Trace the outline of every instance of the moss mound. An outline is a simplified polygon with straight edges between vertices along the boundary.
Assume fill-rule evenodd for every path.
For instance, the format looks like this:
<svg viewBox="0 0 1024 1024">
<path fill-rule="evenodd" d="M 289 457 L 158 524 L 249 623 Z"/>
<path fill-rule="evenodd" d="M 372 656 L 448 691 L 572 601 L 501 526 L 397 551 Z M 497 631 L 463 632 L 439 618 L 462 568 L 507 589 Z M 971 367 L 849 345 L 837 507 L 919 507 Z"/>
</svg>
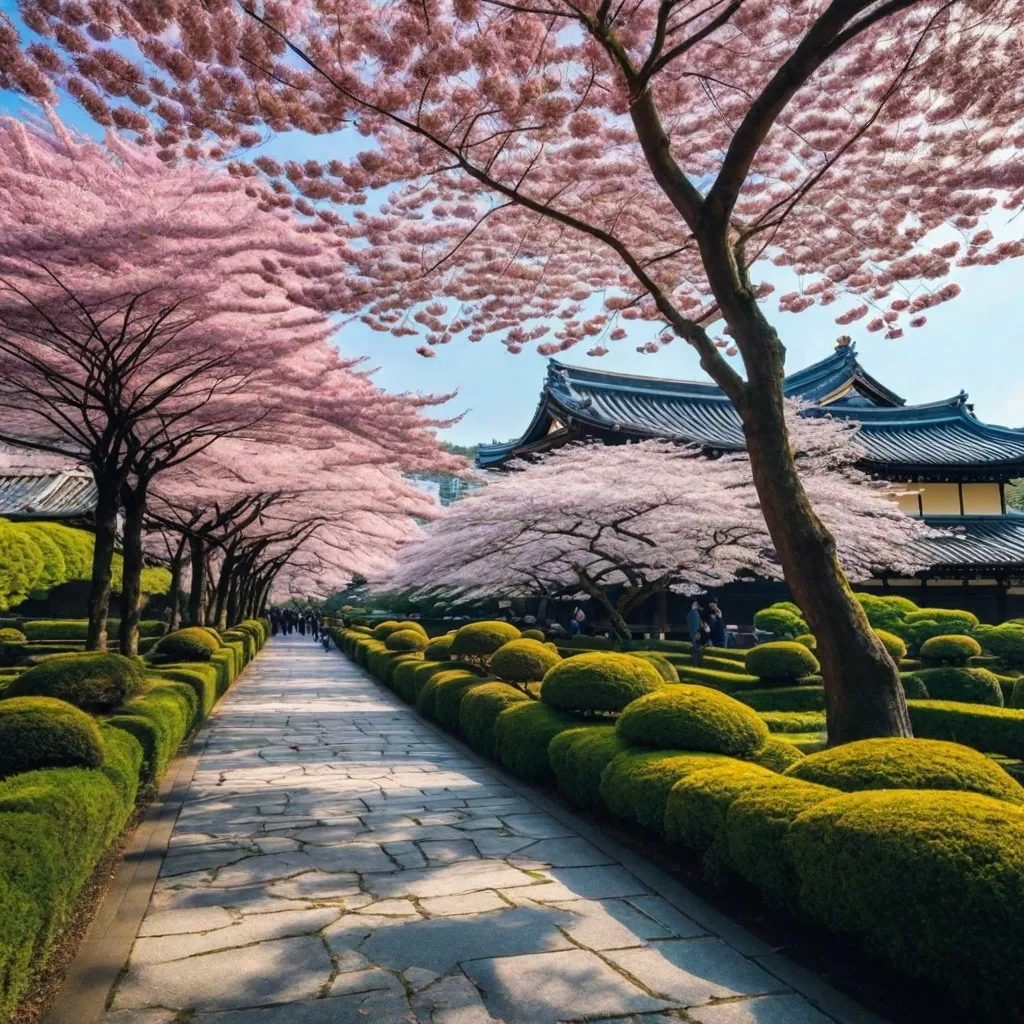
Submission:
<svg viewBox="0 0 1024 1024">
<path fill-rule="evenodd" d="M 436 701 L 438 690 L 441 686 L 451 683 L 471 683 L 480 681 L 480 677 L 464 668 L 459 668 L 445 671 L 435 671 L 431 673 L 425 683 L 420 689 L 416 698 L 416 708 L 423 716 L 431 720 L 436 720 Z"/>
<path fill-rule="evenodd" d="M 769 633 L 779 638 L 790 639 L 808 632 L 807 626 L 798 607 L 790 602 L 780 602 L 755 613 L 753 624 L 759 632 Z"/>
<path fill-rule="evenodd" d="M 491 658 L 490 671 L 499 678 L 509 683 L 523 684 L 541 681 L 547 672 L 562 660 L 556 651 L 551 650 L 546 644 L 537 640 L 524 637 L 510 641 L 499 648 Z"/>
<path fill-rule="evenodd" d="M 779 736 L 771 736 L 764 745 L 748 757 L 750 761 L 781 775 L 791 765 L 802 759 L 805 755 L 800 749 L 783 737 Z"/>
<path fill-rule="evenodd" d="M 753 710 L 733 698 L 706 687 L 680 684 L 640 698 L 623 711 L 617 725 L 620 737 L 627 743 L 667 749 L 705 751 L 747 757 L 765 744 L 769 737 L 768 728 Z"/>
<path fill-rule="evenodd" d="M 579 726 L 579 721 L 544 704 L 532 700 L 511 705 L 499 715 L 494 726 L 494 749 L 498 760 L 514 774 L 525 781 L 550 784 L 555 781 L 548 755 L 548 743 L 561 732 Z"/>
<path fill-rule="evenodd" d="M 981 656 L 981 645 L 972 637 L 962 635 L 933 636 L 922 643 L 920 649 L 920 658 L 929 666 L 967 666 L 971 657 Z"/>
<path fill-rule="evenodd" d="M 816 731 L 824 731 L 826 727 L 826 717 L 824 711 L 788 711 L 778 712 L 773 711 L 759 713 L 772 733 L 804 733 Z"/>
<path fill-rule="evenodd" d="M 114 709 L 138 692 L 143 679 L 139 663 L 122 655 L 96 652 L 55 656 L 25 671 L 16 677 L 7 688 L 7 697 L 49 697 L 66 702 L 87 711 L 100 712 Z"/>
<path fill-rule="evenodd" d="M 539 642 L 546 642 L 546 636 L 543 630 L 535 628 L 523 630 L 521 633 L 522 638 L 535 640 Z"/>
<path fill-rule="evenodd" d="M 168 634 L 160 640 L 155 649 L 155 654 L 160 658 L 171 661 L 208 661 L 222 645 L 216 632 L 202 627 L 189 627 Z"/>
<path fill-rule="evenodd" d="M 1004 702 L 998 677 L 988 669 L 971 667 L 949 667 L 943 668 L 924 669 L 912 674 L 924 687 L 929 698 L 937 700 L 945 700 L 999 706 L 1003 706 Z"/>
<path fill-rule="evenodd" d="M 427 645 L 427 636 L 422 630 L 401 629 L 390 633 L 385 640 L 385 645 L 388 650 L 396 652 L 415 652 L 422 651 Z"/>
<path fill-rule="evenodd" d="M 663 834 L 665 810 L 670 791 L 677 782 L 691 773 L 718 763 L 727 763 L 728 759 L 712 753 L 683 753 L 677 750 L 638 751 L 628 749 L 610 760 L 602 774 L 599 791 L 602 802 L 614 817 L 633 822 L 654 833 Z"/>
<path fill-rule="evenodd" d="M 891 632 L 879 629 L 874 632 L 883 645 L 889 655 L 897 664 L 907 656 L 907 647 L 903 639 Z"/>
<path fill-rule="evenodd" d="M 628 749 L 611 725 L 577 727 L 557 734 L 549 743 L 548 755 L 560 792 L 574 805 L 594 810 L 604 809 L 599 786 L 604 770 L 614 758 Z"/>
<path fill-rule="evenodd" d="M 467 689 L 463 697 L 459 710 L 459 732 L 472 749 L 483 756 L 493 759 L 495 755 L 494 744 L 494 731 L 498 716 L 510 706 L 531 700 L 527 695 L 515 687 L 503 682 L 482 682 L 477 686 Z"/>
<path fill-rule="evenodd" d="M 638 651 L 630 653 L 632 657 L 637 657 L 652 664 L 661 676 L 665 683 L 674 684 L 680 682 L 678 670 L 665 654 L 657 651 Z"/>
<path fill-rule="evenodd" d="M 817 641 L 815 636 L 810 633 L 804 633 L 794 638 L 796 642 L 801 644 L 811 651 L 815 651 L 817 647 Z"/>
<path fill-rule="evenodd" d="M 878 789 L 922 790 L 955 790 L 980 793 L 1017 804 L 1024 804 L 1024 789 L 993 761 L 977 751 L 955 743 L 923 739 L 880 738 L 855 742 L 809 755 L 786 769 L 786 775 L 847 792 Z"/>
<path fill-rule="evenodd" d="M 450 653 L 450 649 L 455 637 L 455 633 L 450 633 L 431 639 L 424 649 L 424 655 L 428 660 L 437 661 L 446 661 Z"/>
<path fill-rule="evenodd" d="M 498 620 L 470 623 L 457 630 L 449 652 L 453 657 L 488 658 L 505 644 L 521 637 L 519 630 L 510 623 Z"/>
<path fill-rule="evenodd" d="M 401 629 L 401 624 L 396 620 L 386 620 L 379 623 L 373 628 L 372 633 L 373 637 L 383 642 L 391 633 Z"/>
<path fill-rule="evenodd" d="M 655 667 L 647 661 L 628 655 L 611 652 L 590 652 L 567 659 L 554 667 L 545 675 L 541 688 L 541 701 L 558 710 L 576 713 L 601 712 L 619 712 L 637 698 L 662 690 L 664 681 Z"/>
<path fill-rule="evenodd" d="M 69 703 L 49 697 L 16 697 L 0 701 L 0 778 L 38 769 L 64 767 L 96 768 L 103 762 L 103 744 L 97 724 L 89 715 Z"/>
<path fill-rule="evenodd" d="M 818 673 L 821 668 L 816 658 L 804 644 L 794 641 L 776 641 L 759 645 L 748 652 L 745 662 L 747 672 L 767 681 L 781 685 L 791 684 L 795 680 Z"/>
<path fill-rule="evenodd" d="M 952 990 L 981 1020 L 1015 1019 L 1024 995 L 1024 974 L 1019 969 L 1024 940 L 1024 817 L 1019 808 L 978 794 L 922 792 L 872 792 L 843 795 L 807 809 L 790 826 L 782 843 L 800 876 L 800 907 L 831 929 L 853 936 L 909 974 L 928 979 Z"/>
<path fill-rule="evenodd" d="M 1024 624 L 1010 622 L 986 629 L 980 637 L 983 648 L 991 654 L 1003 659 L 1010 665 L 1018 667 L 1024 667 Z"/>
<path fill-rule="evenodd" d="M 791 712 L 824 711 L 825 705 L 823 687 L 802 686 L 758 689 L 739 691 L 736 695 L 737 699 L 760 712 Z"/>
</svg>

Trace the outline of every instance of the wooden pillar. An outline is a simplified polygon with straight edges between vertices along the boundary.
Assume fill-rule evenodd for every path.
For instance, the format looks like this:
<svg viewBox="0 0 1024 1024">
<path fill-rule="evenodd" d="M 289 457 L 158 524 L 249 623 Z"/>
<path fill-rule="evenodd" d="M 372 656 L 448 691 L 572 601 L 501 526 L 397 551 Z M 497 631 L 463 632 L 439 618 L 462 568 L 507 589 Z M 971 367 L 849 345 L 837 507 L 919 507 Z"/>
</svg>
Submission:
<svg viewBox="0 0 1024 1024">
<path fill-rule="evenodd" d="M 667 629 L 667 595 L 666 591 L 659 591 L 656 595 L 655 622 L 655 630 L 659 640 L 664 640 Z"/>
</svg>

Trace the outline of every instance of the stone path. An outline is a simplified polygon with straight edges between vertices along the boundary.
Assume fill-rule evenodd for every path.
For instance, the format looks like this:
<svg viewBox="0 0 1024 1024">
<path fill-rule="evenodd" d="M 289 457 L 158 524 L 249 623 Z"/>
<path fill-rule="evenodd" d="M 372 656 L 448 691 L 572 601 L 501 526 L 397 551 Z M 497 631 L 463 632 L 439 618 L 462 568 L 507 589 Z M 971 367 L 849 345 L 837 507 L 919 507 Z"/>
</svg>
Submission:
<svg viewBox="0 0 1024 1024">
<path fill-rule="evenodd" d="M 653 868 L 629 870 L 588 827 L 463 753 L 344 658 L 298 638 L 275 638 L 218 708 L 150 904 L 104 1024 L 344 1024 L 363 1021 L 432 1024 L 544 1024 L 579 1020 L 714 1024 L 814 1024 L 870 1019 L 822 985 L 814 992 L 801 971 L 691 897 L 688 915 L 659 893 L 682 891 Z M 813 993 L 819 1009 L 784 982 L 783 977 Z"/>
</svg>

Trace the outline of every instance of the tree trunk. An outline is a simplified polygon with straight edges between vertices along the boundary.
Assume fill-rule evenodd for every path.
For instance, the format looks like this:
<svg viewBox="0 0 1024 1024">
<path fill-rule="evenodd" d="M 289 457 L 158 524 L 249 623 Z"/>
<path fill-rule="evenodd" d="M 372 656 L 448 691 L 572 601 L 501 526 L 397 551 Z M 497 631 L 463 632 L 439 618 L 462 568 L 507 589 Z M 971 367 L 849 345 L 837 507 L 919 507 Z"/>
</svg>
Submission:
<svg viewBox="0 0 1024 1024">
<path fill-rule="evenodd" d="M 202 539 L 196 535 L 189 540 L 190 554 L 191 578 L 188 611 L 188 619 L 191 626 L 201 626 L 205 624 L 203 612 L 203 600 L 205 560 Z"/>
<path fill-rule="evenodd" d="M 126 485 L 122 490 L 122 500 L 125 512 L 123 539 L 123 571 L 119 636 L 120 654 L 133 657 L 138 654 L 139 625 L 141 609 L 144 599 L 141 589 L 141 575 L 143 568 L 143 552 L 142 535 L 147 496 L 147 486 L 145 482 L 139 482 L 134 489 Z"/>
<path fill-rule="evenodd" d="M 817 653 L 824 679 L 829 745 L 836 745 L 870 737 L 911 735 L 911 726 L 897 667 L 874 634 L 838 563 L 834 539 L 815 513 L 799 480 L 786 429 L 782 385 L 784 351 L 775 333 L 751 299 L 738 323 L 729 318 L 734 337 L 742 343 L 749 384 L 741 414 L 749 457 L 763 515 L 791 592 L 817 639 Z"/>
<path fill-rule="evenodd" d="M 225 552 L 219 575 L 216 589 L 215 604 L 213 620 L 218 629 L 226 629 L 229 619 L 227 603 L 230 584 L 233 574 L 233 569 L 235 562 L 233 545 Z"/>
<path fill-rule="evenodd" d="M 608 615 L 615 633 L 624 644 L 629 645 L 632 640 L 632 631 L 620 611 L 610 599 L 605 589 L 597 584 L 581 573 L 580 581 L 584 589 L 589 595 L 600 603 Z"/>
<path fill-rule="evenodd" d="M 111 592 L 111 576 L 112 560 L 116 544 L 117 516 L 119 505 L 119 488 L 109 481 L 101 480 L 97 477 L 97 501 L 95 515 L 95 537 L 90 590 L 88 601 L 88 623 L 86 650 L 95 651 L 105 651 L 107 646 L 107 622 Z"/>
<path fill-rule="evenodd" d="M 186 538 L 182 535 L 175 552 L 171 559 L 171 586 L 169 592 L 169 601 L 171 614 L 168 625 L 168 631 L 172 632 L 180 628 L 181 620 L 180 604 L 181 600 L 181 583 L 184 553 Z"/>
<path fill-rule="evenodd" d="M 237 571 L 231 573 L 228 591 L 227 604 L 227 620 L 230 626 L 236 625 L 241 620 L 240 609 L 240 601 L 239 576 Z"/>
<path fill-rule="evenodd" d="M 258 595 L 254 612 L 255 617 L 261 616 L 265 611 L 269 598 L 270 589 L 272 585 L 273 579 L 272 577 L 265 580 L 261 580 L 257 589 Z"/>
</svg>

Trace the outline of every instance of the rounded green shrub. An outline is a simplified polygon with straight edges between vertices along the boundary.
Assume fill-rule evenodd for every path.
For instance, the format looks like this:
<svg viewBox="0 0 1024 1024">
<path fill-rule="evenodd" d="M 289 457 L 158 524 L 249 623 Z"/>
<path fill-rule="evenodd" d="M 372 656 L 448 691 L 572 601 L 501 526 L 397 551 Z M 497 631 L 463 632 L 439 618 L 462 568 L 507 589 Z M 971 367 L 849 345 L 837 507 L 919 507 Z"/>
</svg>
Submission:
<svg viewBox="0 0 1024 1024">
<path fill-rule="evenodd" d="M 604 768 L 618 755 L 628 749 L 612 725 L 583 726 L 558 733 L 549 743 L 548 754 L 560 793 L 574 805 L 594 810 L 604 808 L 599 790 Z"/>
<path fill-rule="evenodd" d="M 21 631 L 14 628 L 0 628 L 0 667 L 16 665 L 21 658 L 25 650 L 26 637 Z"/>
<path fill-rule="evenodd" d="M 455 637 L 455 633 L 449 633 L 444 635 L 432 638 L 428 643 L 424 649 L 424 655 L 428 660 L 437 661 L 444 661 L 448 660 L 450 653 L 450 649 Z"/>
<path fill-rule="evenodd" d="M 579 726 L 579 721 L 542 703 L 531 700 L 511 705 L 499 714 L 494 727 L 494 748 L 497 759 L 515 775 L 524 781 L 550 784 L 555 781 L 547 751 L 549 742 L 561 731 Z"/>
<path fill-rule="evenodd" d="M 528 638 L 521 638 L 510 641 L 499 648 L 492 656 L 490 664 L 490 671 L 499 678 L 509 683 L 518 684 L 538 682 L 544 678 L 546 672 L 561 661 L 561 657 L 542 642 Z"/>
<path fill-rule="evenodd" d="M 89 715 L 65 701 L 43 696 L 10 697 L 0 702 L 0 778 L 32 770 L 57 767 L 97 767 L 103 762 L 103 744 L 97 724 Z"/>
<path fill-rule="evenodd" d="M 585 653 L 568 658 L 551 668 L 544 677 L 541 688 L 541 701 L 558 710 L 576 713 L 601 712 L 619 712 L 638 697 L 661 690 L 665 683 L 655 667 L 648 662 L 629 655 L 603 651 Z"/>
<path fill-rule="evenodd" d="M 539 642 L 546 642 L 546 636 L 543 630 L 535 628 L 529 628 L 521 632 L 522 638 L 535 640 Z"/>
<path fill-rule="evenodd" d="M 838 795 L 838 791 L 785 776 L 776 776 L 776 784 L 760 786 L 735 798 L 728 808 L 725 825 L 727 857 L 731 869 L 759 890 L 768 904 L 792 910 L 798 909 L 799 883 L 795 868 L 784 847 L 782 841 L 791 823 L 806 809 Z"/>
<path fill-rule="evenodd" d="M 494 729 L 498 717 L 506 708 L 531 699 L 518 688 L 503 682 L 484 682 L 466 690 L 459 709 L 459 732 L 471 749 L 488 758 L 494 759 Z"/>
<path fill-rule="evenodd" d="M 817 646 L 817 641 L 815 636 L 810 633 L 805 633 L 795 637 L 795 642 L 800 643 L 812 652 L 816 650 Z"/>
<path fill-rule="evenodd" d="M 382 682 L 390 688 L 394 690 L 394 674 L 401 665 L 411 662 L 417 665 L 422 663 L 423 657 L 420 652 L 411 651 L 397 653 L 389 652 L 389 655 L 382 658 L 379 666 L 381 670 L 380 678 Z"/>
<path fill-rule="evenodd" d="M 652 664 L 659 673 L 665 683 L 678 683 L 680 679 L 679 674 L 674 664 L 663 653 L 656 651 L 638 651 L 631 652 L 631 656 L 640 658 Z"/>
<path fill-rule="evenodd" d="M 374 638 L 383 642 L 391 633 L 396 631 L 401 628 L 400 623 L 396 620 L 385 620 L 373 627 L 372 634 Z"/>
<path fill-rule="evenodd" d="M 875 634 L 885 648 L 891 659 L 898 665 L 900 661 L 906 657 L 907 653 L 907 647 L 902 638 L 886 630 L 876 629 Z"/>
<path fill-rule="evenodd" d="M 881 596 L 863 593 L 859 593 L 854 595 L 864 610 L 870 624 L 876 630 L 898 631 L 908 614 L 919 610 L 917 605 L 910 599 L 891 595 Z"/>
<path fill-rule="evenodd" d="M 783 736 L 771 735 L 765 744 L 748 757 L 750 761 L 775 773 L 783 773 L 789 766 L 802 759 L 805 755 L 801 750 Z"/>
<path fill-rule="evenodd" d="M 19 674 L 7 688 L 7 697 L 49 697 L 66 702 L 86 711 L 100 712 L 114 709 L 136 694 L 142 685 L 143 677 L 139 663 L 127 657 L 112 653 L 92 652 L 76 652 L 72 654 L 55 656 Z"/>
<path fill-rule="evenodd" d="M 933 636 L 922 643 L 920 649 L 920 658 L 929 666 L 955 666 L 960 667 L 968 665 L 970 658 L 981 655 L 981 645 L 974 638 L 964 635 Z"/>
<path fill-rule="evenodd" d="M 424 632 L 408 629 L 402 629 L 390 633 L 385 640 L 385 646 L 390 650 L 396 652 L 415 652 L 422 651 L 427 645 L 427 638 Z"/>
<path fill-rule="evenodd" d="M 419 621 L 413 620 L 402 620 L 398 622 L 398 631 L 412 631 L 420 634 L 429 640 L 426 630 Z"/>
<path fill-rule="evenodd" d="M 753 623 L 757 631 L 771 634 L 782 639 L 792 639 L 808 632 L 807 624 L 800 613 L 791 610 L 797 606 L 785 602 L 784 606 L 774 605 L 755 613 Z"/>
<path fill-rule="evenodd" d="M 941 789 L 980 793 L 1013 803 L 1024 804 L 1024 789 L 993 761 L 975 750 L 955 743 L 923 739 L 880 738 L 853 742 L 809 755 L 785 770 L 787 775 L 848 792 L 876 789 Z"/>
<path fill-rule="evenodd" d="M 464 672 L 468 671 L 466 666 L 457 662 L 441 661 L 441 662 L 425 660 L 416 662 L 412 671 L 413 679 L 413 695 L 410 703 L 415 703 L 420 693 L 432 676 L 443 671 L 456 671 Z"/>
<path fill-rule="evenodd" d="M 487 659 L 505 644 L 521 637 L 520 631 L 513 625 L 499 620 L 470 623 L 457 630 L 449 652 L 451 656 Z"/>
<path fill-rule="evenodd" d="M 824 731 L 826 724 L 825 711 L 779 711 L 761 712 L 760 715 L 772 733 L 806 733 L 816 731 Z"/>
<path fill-rule="evenodd" d="M 392 689 L 399 697 L 408 703 L 415 703 L 416 692 L 415 687 L 415 673 L 425 664 L 421 659 L 410 659 L 395 666 L 392 675 Z M 436 665 L 439 663 L 430 663 Z"/>
<path fill-rule="evenodd" d="M 0 628 L 0 645 L 20 645 L 25 643 L 27 639 L 24 633 L 17 629 L 9 627 Z"/>
<path fill-rule="evenodd" d="M 980 624 L 976 615 L 968 611 L 957 609 L 929 608 L 919 608 L 906 614 L 904 618 L 905 622 L 911 625 L 926 621 L 946 622 L 955 623 L 966 630 L 972 630 Z"/>
<path fill-rule="evenodd" d="M 208 661 L 221 646 L 220 637 L 203 627 L 188 627 L 168 634 L 159 641 L 153 652 L 161 659 L 172 661 Z"/>
<path fill-rule="evenodd" d="M 900 679 L 906 699 L 928 699 L 929 695 L 926 687 L 920 676 L 920 672 L 916 671 L 914 672 L 900 672 Z"/>
<path fill-rule="evenodd" d="M 989 670 L 982 668 L 934 668 L 920 670 L 913 674 L 926 689 L 928 697 L 935 700 L 944 700 L 1000 706 L 1004 703 L 998 677 Z"/>
<path fill-rule="evenodd" d="M 416 698 L 416 709 L 426 718 L 434 720 L 436 716 L 436 699 L 439 686 L 454 682 L 478 682 L 481 678 L 464 668 L 433 672 L 419 691 Z"/>
<path fill-rule="evenodd" d="M 663 834 L 666 803 L 671 790 L 678 781 L 691 773 L 718 763 L 729 763 L 729 759 L 713 753 L 684 753 L 677 750 L 640 751 L 627 749 L 613 758 L 602 772 L 599 794 L 604 805 L 613 817 L 633 822 L 654 833 Z"/>
<path fill-rule="evenodd" d="M 745 662 L 747 672 L 765 680 L 783 685 L 819 672 L 820 667 L 817 659 L 806 646 L 795 641 L 775 641 L 759 645 L 749 651 Z"/>
<path fill-rule="evenodd" d="M 1018 807 L 972 793 L 928 792 L 871 792 L 842 795 L 805 810 L 789 826 L 782 843 L 799 876 L 801 909 L 832 930 L 854 938 L 887 957 L 898 969 L 946 987 L 982 1021 L 1016 1019 L 1024 996 L 1024 972 L 1020 972 L 1020 950 L 1024 948 L 1024 815 Z"/>
<path fill-rule="evenodd" d="M 707 751 L 743 757 L 762 747 L 769 737 L 768 727 L 751 708 L 728 696 L 703 686 L 679 684 L 645 696 L 633 702 L 621 714 L 617 724 L 620 737 L 627 743 L 665 749 Z"/>
<path fill-rule="evenodd" d="M 469 678 L 445 680 L 435 688 L 434 703 L 434 720 L 447 731 L 458 734 L 462 702 L 473 689 L 492 681 L 471 673 Z"/>
<path fill-rule="evenodd" d="M 816 711 L 825 711 L 824 687 L 800 686 L 802 687 L 783 687 L 747 690 L 736 693 L 737 699 L 760 712 L 777 711 L 785 712 Z"/>
<path fill-rule="evenodd" d="M 1016 623 L 1004 623 L 986 630 L 980 638 L 983 648 L 990 653 L 1004 660 L 1007 664 L 1018 667 L 1024 667 L 1024 626 Z"/>
</svg>

